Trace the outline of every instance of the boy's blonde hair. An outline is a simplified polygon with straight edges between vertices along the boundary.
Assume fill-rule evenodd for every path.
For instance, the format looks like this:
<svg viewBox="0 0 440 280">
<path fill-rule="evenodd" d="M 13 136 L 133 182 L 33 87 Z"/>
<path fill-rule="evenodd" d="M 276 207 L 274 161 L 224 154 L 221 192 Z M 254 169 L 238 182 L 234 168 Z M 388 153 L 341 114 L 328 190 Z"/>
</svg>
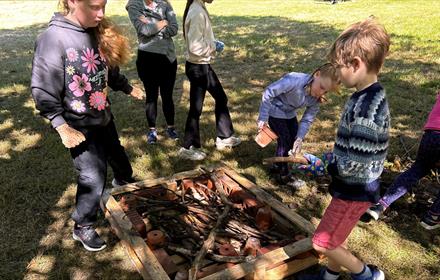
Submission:
<svg viewBox="0 0 440 280">
<path fill-rule="evenodd" d="M 329 60 L 334 64 L 339 65 L 347 65 L 351 63 L 357 55 L 366 65 L 368 72 L 380 73 L 379 72 L 389 51 L 390 43 L 390 38 L 384 27 L 373 18 L 370 18 L 361 22 L 354 23 L 341 33 L 333 44 L 328 55 Z"/>
</svg>

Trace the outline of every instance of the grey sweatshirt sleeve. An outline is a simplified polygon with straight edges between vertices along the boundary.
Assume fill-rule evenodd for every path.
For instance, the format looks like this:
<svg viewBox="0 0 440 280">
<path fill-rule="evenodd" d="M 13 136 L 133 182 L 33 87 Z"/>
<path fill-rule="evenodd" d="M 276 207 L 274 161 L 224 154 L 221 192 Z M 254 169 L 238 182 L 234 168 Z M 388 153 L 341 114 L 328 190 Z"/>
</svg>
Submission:
<svg viewBox="0 0 440 280">
<path fill-rule="evenodd" d="M 139 20 L 139 17 L 143 16 L 142 12 L 144 8 L 143 7 L 143 1 L 141 0 L 130 0 L 126 7 L 129 17 L 137 33 L 140 34 L 147 36 L 151 36 L 156 34 L 160 31 L 157 27 L 156 23 L 148 23 L 146 24 Z"/>
<path fill-rule="evenodd" d="M 318 102 L 316 102 L 312 105 L 307 107 L 303 115 L 299 124 L 298 131 L 296 136 L 299 138 L 304 139 L 305 136 L 319 111 L 319 106 Z"/>
<path fill-rule="evenodd" d="M 35 45 L 35 51 L 32 66 L 31 88 L 31 92 L 37 108 L 42 116 L 50 120 L 53 127 L 55 128 L 66 122 L 62 115 L 64 111 L 62 100 L 65 92 L 64 84 L 64 62 L 63 53 L 59 45 L 57 38 L 52 38 L 49 33 L 43 33 L 38 39 Z"/>
<path fill-rule="evenodd" d="M 266 89 L 263 94 L 261 105 L 260 105 L 258 121 L 262 121 L 267 122 L 269 117 L 269 112 L 272 100 L 279 95 L 284 94 L 290 91 L 296 87 L 297 83 L 295 79 L 290 77 L 289 75 L 285 75 L 284 77 L 277 81 L 269 85 Z"/>
<path fill-rule="evenodd" d="M 168 38 L 177 35 L 178 27 L 178 25 L 175 13 L 172 8 L 168 3 L 166 13 L 166 19 L 168 22 L 168 26 L 165 27 L 162 31 L 164 35 L 164 37 Z"/>
<path fill-rule="evenodd" d="M 111 89 L 115 91 L 122 91 L 126 94 L 130 94 L 132 92 L 133 88 L 129 83 L 127 78 L 124 75 L 120 73 L 120 71 L 119 67 L 115 67 L 113 68 L 109 68 L 108 73 L 108 84 Z"/>
</svg>

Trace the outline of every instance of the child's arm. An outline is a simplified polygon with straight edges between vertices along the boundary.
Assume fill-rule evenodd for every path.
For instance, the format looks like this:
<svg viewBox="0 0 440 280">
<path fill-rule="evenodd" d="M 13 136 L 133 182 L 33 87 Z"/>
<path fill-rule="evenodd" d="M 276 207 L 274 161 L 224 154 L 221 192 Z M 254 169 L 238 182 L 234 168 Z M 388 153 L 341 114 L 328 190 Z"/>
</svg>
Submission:
<svg viewBox="0 0 440 280">
<path fill-rule="evenodd" d="M 296 137 L 301 139 L 305 139 L 304 138 L 319 111 L 319 104 L 317 103 L 313 105 L 308 107 L 307 107 L 299 124 L 298 131 Z"/>
<path fill-rule="evenodd" d="M 122 91 L 126 94 L 130 94 L 132 96 L 137 99 L 143 99 L 143 91 L 136 87 L 131 86 L 128 81 L 128 80 L 124 75 L 120 73 L 120 71 L 119 67 L 112 67 L 114 68 L 109 68 L 108 73 L 108 83 L 109 87 L 113 89 L 115 91 Z"/>
<path fill-rule="evenodd" d="M 262 101 L 260 106 L 259 113 L 258 121 L 267 122 L 269 117 L 269 113 L 271 102 L 274 98 L 280 95 L 290 91 L 296 87 L 298 83 L 295 78 L 288 74 L 284 76 L 284 77 L 268 86 L 264 92 L 262 97 Z"/>
<path fill-rule="evenodd" d="M 167 4 L 166 17 L 167 22 L 168 20 L 168 24 L 162 31 L 164 35 L 164 37 L 172 37 L 176 35 L 177 35 L 178 28 L 178 24 L 177 22 L 175 13 L 172 8 L 170 4 Z"/>
</svg>

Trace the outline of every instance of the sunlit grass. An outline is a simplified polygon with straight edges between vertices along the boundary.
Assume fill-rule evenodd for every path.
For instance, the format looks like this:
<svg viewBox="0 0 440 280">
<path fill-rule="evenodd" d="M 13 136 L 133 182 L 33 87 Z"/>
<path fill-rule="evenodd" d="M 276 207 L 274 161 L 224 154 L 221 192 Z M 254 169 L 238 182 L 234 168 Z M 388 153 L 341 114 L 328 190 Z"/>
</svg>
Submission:
<svg viewBox="0 0 440 280">
<path fill-rule="evenodd" d="M 213 65 L 227 93 L 235 130 L 244 143 L 232 151 L 215 151 L 214 102 L 207 93 L 201 124 L 203 148 L 209 155 L 204 164 L 222 160 L 286 203 L 296 202 L 299 206 L 297 211 L 317 224 L 330 198 L 323 183 L 310 182 L 310 187 L 295 193 L 287 187 L 274 184 L 261 163 L 262 158 L 274 155 L 274 144 L 262 150 L 253 141 L 261 95 L 266 86 L 290 71 L 309 72 L 324 62 L 330 44 L 346 26 L 374 14 L 391 34 L 392 44 L 391 51 L 379 78 L 387 90 L 392 116 L 391 143 L 388 160 L 406 154 L 398 136 L 403 135 L 407 147 L 414 147 L 409 154 L 414 158 L 422 127 L 435 99 L 435 91 L 440 88 L 440 0 L 368 0 L 346 1 L 331 6 L 327 1 L 299 0 L 272 0 L 262 1 L 240 0 L 216 0 L 208 6 L 213 22 L 215 36 L 226 43 L 226 49 L 215 61 Z M 100 222 L 99 229 L 109 241 L 110 248 L 97 254 L 87 253 L 71 238 L 72 222 L 70 218 L 76 189 L 75 174 L 68 151 L 62 145 L 58 136 L 40 116 L 34 107 L 29 88 L 32 55 L 36 36 L 45 28 L 59 1 L 0 1 L 0 181 L 0 279 L 133 279 L 140 278 L 106 223 Z M 351 249 L 365 261 L 379 265 L 386 271 L 387 279 L 438 279 L 440 275 L 438 233 L 425 232 L 418 225 L 419 216 L 411 214 L 371 225 L 361 225 L 355 229 L 350 239 Z M 181 142 L 174 143 L 164 135 L 165 122 L 160 109 L 158 118 L 160 140 L 157 146 L 148 146 L 145 139 L 146 123 L 143 104 L 120 93 L 111 92 L 112 108 L 122 144 L 126 147 L 136 176 L 141 179 L 171 175 L 176 172 L 195 168 L 199 163 L 183 162 L 176 155 Z M 304 143 L 305 151 L 317 154 L 332 148 L 339 115 L 351 91 L 345 89 L 339 94 L 329 95 L 329 102 L 324 104 Z M 175 39 L 179 64 L 175 90 L 176 124 L 182 136 L 189 103 L 189 84 L 184 74 L 183 41 L 180 33 Z M 135 64 L 136 37 L 125 10 L 126 1 L 108 0 L 107 15 L 124 29 L 131 41 L 134 53 L 133 60 L 122 69 L 131 82 L 139 85 Z M 181 28 L 181 18 L 186 0 L 171 0 Z M 407 207 L 411 203 L 402 198 L 398 206 Z M 108 179 L 113 178 L 110 169 Z"/>
</svg>

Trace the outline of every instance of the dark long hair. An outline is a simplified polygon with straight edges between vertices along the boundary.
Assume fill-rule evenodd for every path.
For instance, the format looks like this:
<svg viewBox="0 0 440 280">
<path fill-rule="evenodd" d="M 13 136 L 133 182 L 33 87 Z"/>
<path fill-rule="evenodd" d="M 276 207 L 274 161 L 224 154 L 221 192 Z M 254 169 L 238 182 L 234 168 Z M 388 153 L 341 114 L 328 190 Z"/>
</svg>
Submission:
<svg viewBox="0 0 440 280">
<path fill-rule="evenodd" d="M 183 18 L 183 34 L 184 38 L 186 38 L 185 25 L 185 23 L 188 12 L 190 6 L 193 2 L 195 0 L 187 0 L 186 6 L 184 11 Z"/>
</svg>

